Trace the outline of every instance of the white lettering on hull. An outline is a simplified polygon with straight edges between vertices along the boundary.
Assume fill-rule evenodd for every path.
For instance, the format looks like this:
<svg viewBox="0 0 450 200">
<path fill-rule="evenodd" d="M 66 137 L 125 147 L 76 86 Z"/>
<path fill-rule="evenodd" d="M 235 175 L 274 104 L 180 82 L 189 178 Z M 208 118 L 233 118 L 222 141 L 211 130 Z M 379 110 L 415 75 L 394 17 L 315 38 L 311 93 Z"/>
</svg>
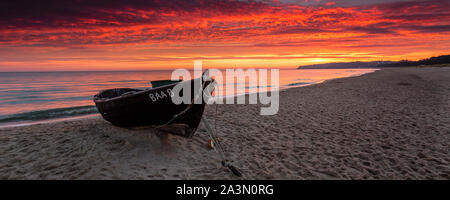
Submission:
<svg viewBox="0 0 450 200">
<path fill-rule="evenodd" d="M 151 100 L 153 102 L 166 98 L 174 96 L 174 95 L 171 89 L 167 89 L 166 92 L 162 91 L 157 92 L 149 93 L 149 97 Z"/>
</svg>

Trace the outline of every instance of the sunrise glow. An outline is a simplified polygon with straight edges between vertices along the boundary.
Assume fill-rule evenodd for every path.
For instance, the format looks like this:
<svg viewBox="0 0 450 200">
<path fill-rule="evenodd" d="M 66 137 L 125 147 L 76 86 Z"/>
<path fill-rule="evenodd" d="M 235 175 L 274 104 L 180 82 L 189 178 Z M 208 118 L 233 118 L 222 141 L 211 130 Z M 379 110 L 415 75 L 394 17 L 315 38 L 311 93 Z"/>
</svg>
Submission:
<svg viewBox="0 0 450 200">
<path fill-rule="evenodd" d="M 0 8 L 0 52 L 0 71 L 123 70 L 145 70 L 169 68 L 192 67 L 192 60 L 203 60 L 204 66 L 217 68 L 234 67 L 261 67 L 294 68 L 300 65 L 330 62 L 418 59 L 449 53 L 450 9 L 449 1 L 442 0 L 420 1 L 384 1 L 384 0 L 357 2 L 352 0 L 334 1 L 215 1 L 203 0 L 181 1 L 82 1 L 56 1 L 48 5 L 41 1 L 23 4 L 8 3 Z"/>
</svg>

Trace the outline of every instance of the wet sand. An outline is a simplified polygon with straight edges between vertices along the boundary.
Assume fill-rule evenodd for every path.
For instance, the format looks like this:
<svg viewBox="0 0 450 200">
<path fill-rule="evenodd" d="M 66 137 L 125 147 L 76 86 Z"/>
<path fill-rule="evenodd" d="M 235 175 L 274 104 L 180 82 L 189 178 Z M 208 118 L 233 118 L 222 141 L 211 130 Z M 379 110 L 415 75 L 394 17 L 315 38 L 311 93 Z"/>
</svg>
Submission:
<svg viewBox="0 0 450 200">
<path fill-rule="evenodd" d="M 205 114 L 213 123 L 216 118 L 218 132 L 227 153 L 244 175 L 243 179 L 450 179 L 450 68 L 424 68 L 385 69 L 361 76 L 334 80 L 312 86 L 288 89 L 280 93 L 280 110 L 276 116 L 259 116 L 260 105 L 219 105 L 217 114 L 214 106 L 208 106 Z M 205 128 L 201 126 L 194 137 L 190 139 L 165 134 L 149 128 L 127 129 L 112 126 L 99 117 L 94 117 L 27 126 L 0 129 L 0 179 L 238 179 L 221 165 L 218 153 L 206 147 L 208 138 Z"/>
</svg>

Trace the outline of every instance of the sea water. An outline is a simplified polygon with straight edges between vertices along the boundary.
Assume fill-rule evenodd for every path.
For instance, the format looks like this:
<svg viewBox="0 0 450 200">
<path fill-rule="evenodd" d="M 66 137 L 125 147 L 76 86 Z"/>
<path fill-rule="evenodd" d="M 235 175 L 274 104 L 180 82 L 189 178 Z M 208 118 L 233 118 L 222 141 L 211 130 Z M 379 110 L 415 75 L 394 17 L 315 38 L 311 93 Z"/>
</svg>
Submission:
<svg viewBox="0 0 450 200">
<path fill-rule="evenodd" d="M 138 88 L 143 89 L 151 87 L 150 81 L 155 80 L 171 79 L 172 70 L 158 70 L 156 71 L 122 71 L 100 72 L 0 72 L 0 125 L 10 124 L 25 123 L 32 121 L 87 115 L 97 113 L 93 100 L 93 96 L 100 91 L 113 88 Z M 327 80 L 361 75 L 375 71 L 375 69 L 305 69 L 301 70 L 293 69 L 280 69 L 279 74 L 279 88 L 282 89 L 305 86 L 320 83 Z M 239 82 L 235 83 L 237 90 L 232 93 L 230 91 L 220 95 L 229 96 L 257 92 L 258 87 L 270 87 L 274 85 L 262 86 L 257 86 Z"/>
</svg>

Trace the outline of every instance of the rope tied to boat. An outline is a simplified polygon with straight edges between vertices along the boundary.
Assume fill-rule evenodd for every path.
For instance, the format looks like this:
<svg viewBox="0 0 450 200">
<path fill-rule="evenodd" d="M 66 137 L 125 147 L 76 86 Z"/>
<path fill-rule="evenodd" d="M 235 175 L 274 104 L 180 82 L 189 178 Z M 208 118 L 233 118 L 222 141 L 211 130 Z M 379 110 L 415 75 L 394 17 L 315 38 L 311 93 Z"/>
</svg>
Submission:
<svg viewBox="0 0 450 200">
<path fill-rule="evenodd" d="M 156 127 L 154 127 L 158 129 L 161 128 L 170 124 L 174 121 L 180 116 L 184 114 L 189 111 L 194 104 L 197 99 L 198 99 L 200 95 L 203 95 L 203 88 L 205 87 L 206 81 L 202 81 L 202 85 L 198 90 L 196 94 L 197 94 L 192 100 L 190 104 L 183 110 L 179 113 L 174 115 L 169 121 L 163 124 Z M 213 84 L 214 80 L 212 83 L 209 84 Z"/>
<path fill-rule="evenodd" d="M 207 132 L 212 140 L 213 145 L 210 146 L 218 153 L 222 159 L 221 163 L 223 167 L 227 167 L 234 174 L 239 177 L 243 176 L 242 175 L 240 171 L 235 167 L 233 166 L 232 161 L 231 161 L 226 158 L 225 151 L 223 147 L 217 134 L 217 122 L 218 104 L 219 103 L 215 102 L 216 106 L 215 105 L 214 125 L 214 132 L 212 128 L 211 128 L 207 118 L 204 116 L 202 116 L 202 121 L 206 128 Z M 219 92 L 219 87 L 214 87 L 216 90 L 218 94 Z M 218 84 L 214 80 L 213 84 Z"/>
<path fill-rule="evenodd" d="M 240 171 L 235 167 L 233 166 L 231 161 L 226 158 L 224 149 L 217 135 L 217 128 L 216 123 L 217 119 L 215 119 L 215 131 L 211 128 L 209 123 L 206 117 L 202 115 L 202 121 L 206 128 L 208 133 L 212 140 L 214 144 L 216 152 L 218 152 L 222 159 L 221 163 L 223 167 L 227 167 L 234 174 L 239 177 L 243 176 L 242 175 Z M 162 125 L 156 127 L 156 128 L 160 128 L 164 126 L 166 126 L 170 124 L 180 116 L 184 114 L 189 111 L 189 110 L 197 99 L 198 99 L 199 95 L 203 95 L 204 94 L 204 90 L 205 84 L 208 82 L 204 81 L 203 81 L 202 85 L 199 89 L 196 96 L 192 99 L 191 104 L 185 109 L 179 113 L 175 115 L 174 116 L 173 118 L 166 123 Z M 209 75 L 209 71 L 205 71 L 202 77 L 205 75 L 211 78 Z M 209 84 L 217 84 L 214 80 Z M 216 102 L 216 116 L 217 114 L 217 104 Z"/>
</svg>

